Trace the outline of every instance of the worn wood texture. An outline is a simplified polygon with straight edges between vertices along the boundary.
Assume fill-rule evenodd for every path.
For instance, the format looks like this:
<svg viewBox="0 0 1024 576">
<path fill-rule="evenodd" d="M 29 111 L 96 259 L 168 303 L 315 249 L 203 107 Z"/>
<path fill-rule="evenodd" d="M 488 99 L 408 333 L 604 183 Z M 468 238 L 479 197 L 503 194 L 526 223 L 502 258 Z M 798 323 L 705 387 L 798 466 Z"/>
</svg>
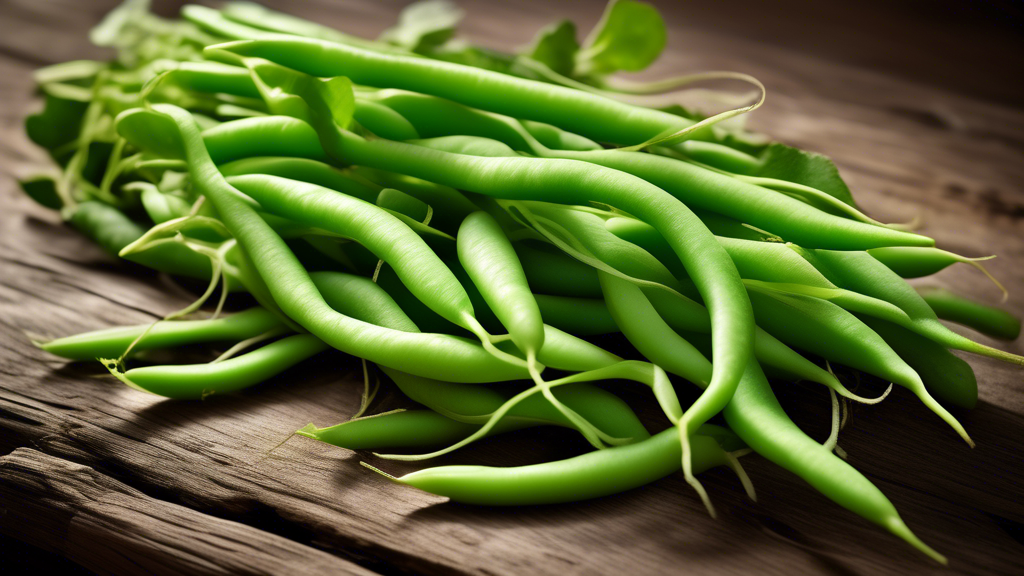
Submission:
<svg viewBox="0 0 1024 576">
<path fill-rule="evenodd" d="M 20 448 L 0 459 L 0 493 L 5 503 L 5 520 L 0 529 L 44 547 L 55 550 L 100 573 L 161 572 L 172 566 L 183 571 L 212 574 L 320 573 L 366 575 L 374 573 L 329 554 L 246 525 L 205 515 L 185 507 L 152 498 L 90 468 L 28 448 Z"/>
<path fill-rule="evenodd" d="M 829 502 L 798 479 L 753 456 L 743 460 L 758 489 L 759 503 L 747 502 L 734 477 L 720 470 L 703 479 L 721 515 L 713 522 L 683 481 L 675 476 L 634 492 L 575 505 L 504 509 L 453 505 L 433 496 L 390 484 L 358 465 L 372 458 L 288 435 L 309 421 L 323 426 L 345 419 L 357 408 L 360 386 L 352 359 L 330 352 L 245 393 L 198 402 L 168 402 L 127 389 L 91 363 L 67 363 L 34 349 L 23 332 L 57 336 L 108 326 L 149 321 L 189 303 L 191 295 L 167 279 L 115 262 L 19 193 L 14 178 L 46 166 L 44 155 L 27 143 L 20 124 L 32 105 L 30 69 L 42 64 L 103 54 L 87 46 L 85 32 L 112 4 L 60 1 L 5 4 L 0 53 L 0 291 L 0 454 L 26 446 L 47 456 L 21 450 L 4 462 L 32 460 L 61 478 L 49 492 L 58 516 L 45 512 L 46 498 L 20 502 L 51 522 L 64 517 L 77 526 L 95 516 L 88 493 L 67 489 L 93 478 L 92 488 L 131 502 L 130 514 L 211 523 L 199 533 L 209 535 L 220 518 L 250 526 L 283 552 L 263 566 L 267 572 L 296 571 L 279 563 L 291 550 L 317 548 L 306 562 L 353 562 L 366 569 L 391 574 L 656 573 L 687 569 L 699 573 L 826 573 L 831 574 L 1020 573 L 1024 518 L 1019 480 L 1024 474 L 1024 389 L 1019 368 L 969 357 L 978 374 L 981 402 L 976 410 L 956 412 L 979 445 L 972 451 L 901 389 L 877 407 L 859 407 L 839 440 L 853 463 L 881 487 L 921 537 L 951 558 L 951 570 L 939 569 L 881 530 Z M 970 256 L 997 253 L 991 269 L 1013 292 L 1007 308 L 1022 315 L 1024 189 L 1024 111 L 830 60 L 679 21 L 670 23 L 671 51 L 654 67 L 653 76 L 696 69 L 734 69 L 754 74 L 769 86 L 769 101 L 749 123 L 783 141 L 829 154 L 835 159 L 863 206 L 880 219 L 903 220 L 919 214 L 941 246 Z M 525 43 L 535 29 L 559 16 L 572 16 L 585 29 L 597 19 L 599 4 L 468 3 L 464 32 L 471 40 L 506 49 Z M 586 447 L 569 433 L 530 431 L 487 441 L 443 462 L 523 463 L 571 455 Z M 285 10 L 370 37 L 394 20 L 397 5 L 365 1 L 338 7 L 323 1 L 286 4 Z M 790 385 L 777 390 L 788 412 L 815 437 L 827 436 L 828 396 L 818 388 Z M 928 281 L 995 302 L 997 291 L 971 269 L 951 269 Z M 195 564 L 167 562 L 153 571 L 197 570 Z M 0 522 L 6 533 L 26 534 L 8 514 Z M 100 571 L 135 572 L 126 564 L 88 565 Z M 393 473 L 412 468 L 373 461 Z M 0 508 L 12 508 L 13 497 L 3 492 Z M 1019 342 L 995 345 L 1021 354 Z M 169 533 L 153 531 L 154 546 Z"/>
</svg>

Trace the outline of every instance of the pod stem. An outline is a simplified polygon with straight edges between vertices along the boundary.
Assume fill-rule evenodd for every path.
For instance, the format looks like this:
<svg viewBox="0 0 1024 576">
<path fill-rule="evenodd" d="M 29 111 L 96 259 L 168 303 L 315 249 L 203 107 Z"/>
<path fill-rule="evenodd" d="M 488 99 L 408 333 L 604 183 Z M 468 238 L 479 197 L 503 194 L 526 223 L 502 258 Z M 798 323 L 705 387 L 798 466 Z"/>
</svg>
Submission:
<svg viewBox="0 0 1024 576">
<path fill-rule="evenodd" d="M 677 427 L 679 431 L 682 454 L 682 467 L 686 481 L 697 493 L 705 506 L 710 517 L 714 519 L 718 517 L 715 510 L 706 491 L 700 482 L 693 474 L 690 443 L 686 423 L 682 420 Z"/>
<path fill-rule="evenodd" d="M 735 473 L 740 481 L 743 488 L 747 495 L 752 501 L 757 502 L 757 496 L 752 481 L 739 461 L 739 457 L 742 451 L 735 452 L 725 452 L 728 465 Z"/>
</svg>

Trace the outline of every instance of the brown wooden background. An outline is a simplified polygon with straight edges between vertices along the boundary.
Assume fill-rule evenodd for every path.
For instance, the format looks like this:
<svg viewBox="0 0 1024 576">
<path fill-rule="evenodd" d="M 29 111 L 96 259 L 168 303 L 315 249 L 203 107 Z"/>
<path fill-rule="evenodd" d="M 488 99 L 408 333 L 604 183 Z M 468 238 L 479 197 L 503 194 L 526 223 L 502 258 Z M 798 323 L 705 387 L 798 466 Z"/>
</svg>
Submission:
<svg viewBox="0 0 1024 576">
<path fill-rule="evenodd" d="M 1023 476 L 1024 388 L 1020 369 L 972 357 L 982 398 L 976 410 L 956 412 L 979 445 L 973 452 L 901 389 L 880 406 L 859 408 L 839 439 L 853 463 L 881 487 L 918 535 L 951 558 L 950 571 L 940 570 L 896 540 L 756 456 L 743 459 L 760 495 L 758 504 L 747 502 L 731 474 L 712 471 L 703 479 L 721 514 L 714 522 L 677 476 L 626 494 L 574 505 L 505 509 L 459 506 L 423 493 L 390 485 L 357 464 L 369 454 L 356 454 L 298 437 L 282 440 L 309 421 L 325 426 L 346 419 L 359 402 L 353 361 L 339 354 L 325 354 L 245 394 L 192 403 L 164 402 L 129 389 L 102 374 L 98 364 L 66 364 L 31 347 L 24 331 L 54 336 L 103 327 L 152 320 L 187 303 L 192 295 L 171 281 L 113 261 L 18 192 L 15 180 L 48 165 L 23 135 L 22 119 L 36 104 L 29 72 L 40 65 L 105 54 L 88 45 L 86 31 L 115 3 L 23 0 L 0 3 L 0 448 L 0 520 L 6 572 L 48 564 L 71 570 L 68 558 L 98 573 L 174 572 L 233 573 L 320 572 L 406 574 L 770 573 L 788 574 L 1022 573 L 1024 534 Z M 670 24 L 670 49 L 651 74 L 727 68 L 752 73 L 769 86 L 768 102 L 749 123 L 779 140 L 832 155 L 863 205 L 878 219 L 896 221 L 920 214 L 940 246 L 967 255 L 999 254 L 989 268 L 1012 290 L 1008 308 L 1024 315 L 1024 101 L 1021 17 L 1015 5 L 869 1 L 848 5 L 789 0 L 767 6 L 748 0 L 728 3 L 661 3 Z M 461 2 L 469 14 L 461 30 L 472 40 L 506 50 L 527 42 L 535 30 L 557 17 L 572 17 L 586 31 L 599 17 L 601 2 Z M 489 440 L 444 462 L 521 463 L 569 455 L 585 448 L 570 433 L 526 431 L 508 439 Z M 288 11 L 370 37 L 394 21 L 400 2 L 316 2 L 275 2 Z M 777 390 L 788 411 L 815 437 L 827 436 L 827 394 L 807 385 Z M 994 303 L 998 293 L 980 275 L 967 268 L 946 270 L 931 281 Z M 177 4 L 162 1 L 159 10 L 173 14 Z M 1023 353 L 1021 343 L 997 345 Z M 406 469 L 385 461 L 389 472 Z"/>
</svg>

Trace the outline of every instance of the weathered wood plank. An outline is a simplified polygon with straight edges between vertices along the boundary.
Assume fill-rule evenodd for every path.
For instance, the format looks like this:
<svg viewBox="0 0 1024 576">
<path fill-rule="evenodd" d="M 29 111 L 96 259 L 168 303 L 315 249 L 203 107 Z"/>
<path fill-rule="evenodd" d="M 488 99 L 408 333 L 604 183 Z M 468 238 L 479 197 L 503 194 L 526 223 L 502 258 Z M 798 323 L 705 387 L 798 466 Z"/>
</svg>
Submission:
<svg viewBox="0 0 1024 576">
<path fill-rule="evenodd" d="M 220 574 L 317 573 L 367 575 L 374 573 L 329 554 L 239 523 L 204 515 L 184 507 L 157 500 L 89 468 L 27 448 L 21 448 L 0 458 L 0 498 L 6 515 L 0 530 L 43 548 L 56 551 L 99 573 L 121 574 L 130 573 L 171 574 L 191 573 Z"/>
<path fill-rule="evenodd" d="M 361 384 L 349 375 L 355 364 L 340 354 L 327 354 L 244 394 L 198 402 L 166 402 L 132 391 L 104 376 L 99 366 L 63 363 L 31 347 L 22 330 L 54 336 L 106 326 L 147 321 L 187 304 L 188 295 L 159 277 L 112 261 L 17 192 L 10 174 L 44 166 L 44 156 L 28 144 L 20 129 L 28 102 L 30 65 L 0 57 L 0 206 L 0 450 L 27 446 L 85 465 L 160 499 L 285 534 L 371 568 L 396 573 L 658 573 L 684 567 L 703 572 L 940 573 L 885 533 L 831 504 L 797 479 L 754 457 L 743 460 L 759 490 L 759 503 L 747 503 L 731 474 L 715 471 L 704 480 L 723 518 L 712 522 L 679 477 L 625 495 L 572 506 L 502 509 L 450 505 L 438 498 L 388 484 L 357 464 L 371 455 L 346 452 L 296 437 L 276 447 L 304 423 L 331 424 L 354 413 Z M 1022 284 L 1024 248 L 1016 206 L 1021 200 L 1023 113 L 910 82 L 673 21 L 673 48 L 653 74 L 716 68 L 739 69 L 763 78 L 770 90 L 768 104 L 750 123 L 780 139 L 832 155 L 869 212 L 898 220 L 920 211 L 940 245 L 971 255 L 999 253 L 991 268 L 1012 290 Z M 1017 480 L 1024 472 L 1024 390 L 1018 369 L 970 358 L 979 375 L 982 403 L 975 411 L 959 413 L 980 446 L 970 452 L 933 416 L 900 390 L 880 406 L 860 408 L 840 439 L 854 464 L 879 483 L 921 537 L 951 557 L 953 573 L 1015 573 L 1022 569 L 1014 542 L 1024 518 Z M 597 12 L 579 18 L 570 5 L 467 5 L 466 35 L 479 42 L 506 49 L 525 43 L 533 31 L 560 15 L 594 21 Z M 559 457 L 585 449 L 571 434 L 528 432 L 507 440 L 492 440 L 443 462 L 517 463 Z M 369 37 L 393 21 L 398 3 L 360 2 L 341 8 L 325 2 L 279 4 L 284 9 Z M 111 4 L 64 3 L 58 9 L 63 36 L 34 53 L 49 63 L 86 55 L 84 31 Z M 798 386 L 778 390 L 788 411 L 817 438 L 826 436 L 828 398 L 820 389 Z M 988 297 L 996 292 L 972 270 L 945 271 L 936 280 L 973 296 Z M 23 2 L 13 21 L 29 30 L 54 10 Z M 0 41 L 6 54 L 20 55 L 39 41 L 31 34 L 16 34 Z M 1024 313 L 1024 301 L 1016 294 L 1007 306 Z M 409 468 L 374 461 L 393 473 Z M 1000 347 L 1022 352 L 1021 342 Z"/>
</svg>

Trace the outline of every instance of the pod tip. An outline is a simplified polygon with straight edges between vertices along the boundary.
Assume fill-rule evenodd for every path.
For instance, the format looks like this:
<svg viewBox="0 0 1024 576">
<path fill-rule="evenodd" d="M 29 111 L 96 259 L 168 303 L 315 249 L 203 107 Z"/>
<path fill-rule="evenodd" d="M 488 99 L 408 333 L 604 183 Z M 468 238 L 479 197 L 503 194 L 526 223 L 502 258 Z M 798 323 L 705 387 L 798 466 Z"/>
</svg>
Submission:
<svg viewBox="0 0 1024 576">
<path fill-rule="evenodd" d="M 948 565 L 948 559 L 943 555 L 933 549 L 918 538 L 903 521 L 899 516 L 893 514 L 884 524 L 887 529 L 892 533 L 905 541 L 915 548 L 942 565 Z"/>
</svg>

